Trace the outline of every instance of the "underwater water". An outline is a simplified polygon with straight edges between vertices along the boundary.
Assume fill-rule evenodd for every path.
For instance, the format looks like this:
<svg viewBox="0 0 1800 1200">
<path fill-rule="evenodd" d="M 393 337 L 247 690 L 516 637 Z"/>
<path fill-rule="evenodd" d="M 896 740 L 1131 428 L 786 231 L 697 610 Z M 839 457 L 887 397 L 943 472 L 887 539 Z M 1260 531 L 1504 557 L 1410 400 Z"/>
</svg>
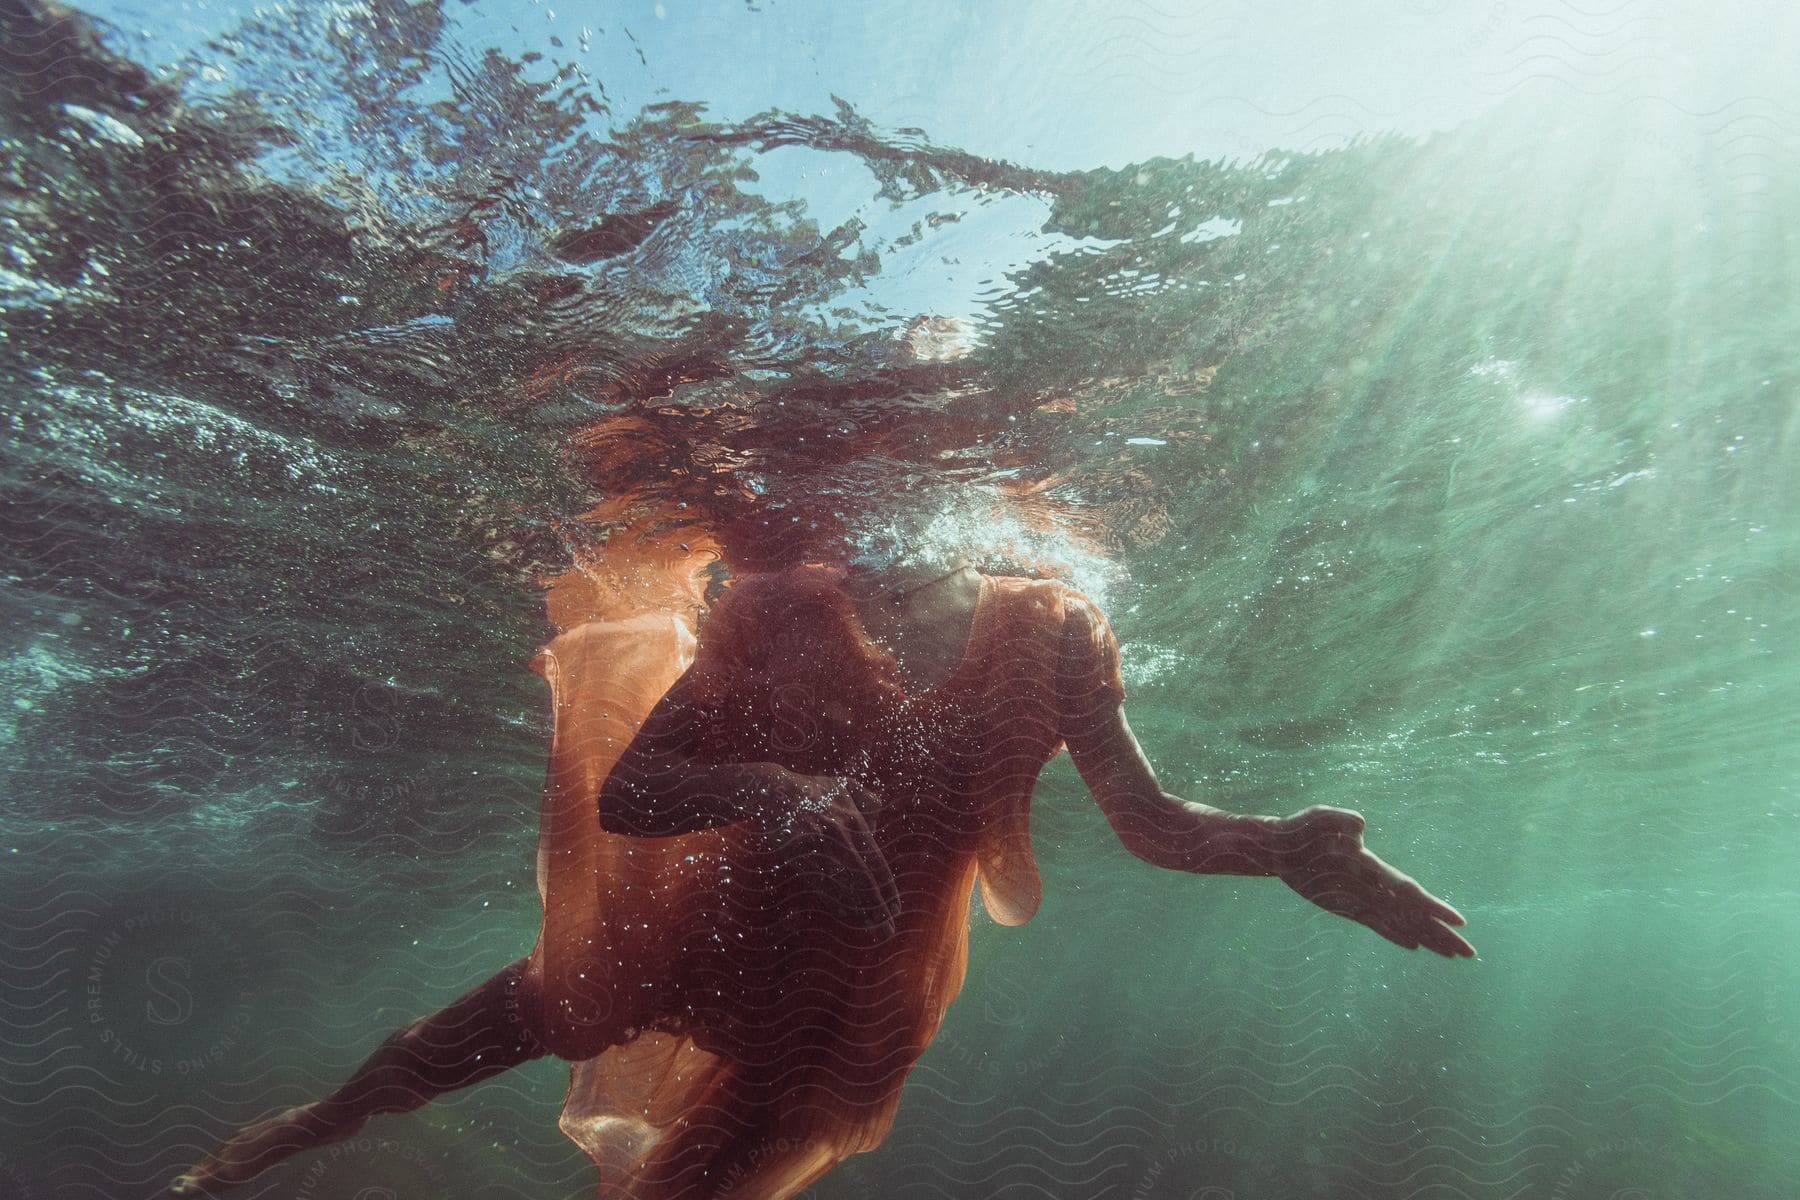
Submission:
<svg viewBox="0 0 1800 1200">
<path fill-rule="evenodd" d="M 0 762 L 0 1200 L 148 1196 L 232 1129 L 329 1090 L 387 1033 L 525 952 L 537 931 L 536 822 L 550 714 L 526 662 L 548 633 L 539 583 L 605 543 L 596 508 L 623 496 L 724 519 L 806 497 L 873 531 L 892 521 L 1005 569 L 1059 570 L 1101 598 L 1122 641 L 1132 720 L 1169 790 L 1242 812 L 1336 803 L 1367 815 L 1370 845 L 1465 913 L 1476 961 L 1408 954 L 1264 881 L 1160 874 L 1122 851 L 1065 760 L 1045 772 L 1033 811 L 1045 906 L 1023 929 L 974 920 L 969 982 L 910 1081 L 891 1137 L 813 1185 L 809 1197 L 1789 1199 L 1800 1177 L 1800 310 L 1793 16 L 1770 4 L 1715 23 L 1698 4 L 1123 5 L 478 4 L 177 5 L 118 0 L 85 17 L 29 0 L 0 0 L 0 489 Z M 318 1198 L 587 1195 L 593 1171 L 555 1126 L 567 1069 L 546 1059 L 294 1159 L 234 1194 Z"/>
</svg>

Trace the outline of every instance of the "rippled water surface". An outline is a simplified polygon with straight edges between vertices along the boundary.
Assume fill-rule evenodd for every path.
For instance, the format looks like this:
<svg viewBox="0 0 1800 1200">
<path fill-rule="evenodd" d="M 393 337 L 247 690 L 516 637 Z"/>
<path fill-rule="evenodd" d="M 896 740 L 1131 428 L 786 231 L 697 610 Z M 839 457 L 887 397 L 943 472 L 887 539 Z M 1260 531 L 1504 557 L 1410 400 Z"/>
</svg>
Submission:
<svg viewBox="0 0 1800 1200">
<path fill-rule="evenodd" d="M 1675 4 L 1245 6 L 733 5 L 110 5 L 89 18 L 29 0 L 0 0 L 0 427 L 3 823 L 0 827 L 0 1197 L 146 1196 L 227 1130 L 331 1087 L 386 1033 L 526 950 L 536 932 L 535 825 L 549 714 L 525 661 L 547 634 L 539 582 L 600 547 L 626 504 L 722 524 L 752 513 L 829 510 L 861 535 L 969 546 L 994 570 L 1058 570 L 1102 597 L 1124 644 L 1132 719 L 1171 791 L 1248 812 L 1340 803 L 1369 816 L 1371 844 L 1465 912 L 1477 962 L 1425 961 L 1310 908 L 1272 882 L 1161 876 L 1120 850 L 1065 763 L 1047 772 L 1034 813 L 1046 906 L 1023 930 L 976 920 L 970 983 L 913 1078 L 889 1142 L 816 1184 L 813 1197 L 1786 1199 L 1800 1175 L 1800 796 L 1800 408 L 1792 17 L 1750 4 L 1730 25 Z M 562 1069 L 545 1061 L 283 1166 L 244 1196 L 578 1196 L 593 1186 L 585 1159 L 556 1132 Z"/>
</svg>

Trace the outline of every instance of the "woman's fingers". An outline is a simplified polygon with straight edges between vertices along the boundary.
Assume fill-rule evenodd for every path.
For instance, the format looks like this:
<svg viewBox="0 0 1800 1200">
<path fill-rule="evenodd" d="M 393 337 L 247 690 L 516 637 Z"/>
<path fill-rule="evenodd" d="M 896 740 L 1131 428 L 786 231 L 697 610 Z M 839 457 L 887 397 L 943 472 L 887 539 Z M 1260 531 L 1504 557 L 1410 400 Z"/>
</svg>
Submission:
<svg viewBox="0 0 1800 1200">
<path fill-rule="evenodd" d="M 1372 854 L 1364 851 L 1365 882 L 1371 900 L 1363 905 L 1358 918 L 1389 940 L 1410 949 L 1425 948 L 1447 957 L 1474 957 L 1474 947 L 1450 927 L 1466 924 L 1462 914 L 1428 892 L 1414 880 L 1402 874 Z"/>
<path fill-rule="evenodd" d="M 858 815 L 854 815 L 838 825 L 838 831 L 851 861 L 851 877 L 857 883 L 859 923 L 867 928 L 878 928 L 889 934 L 893 931 L 893 923 L 899 914 L 899 894 L 889 866 L 875 843 L 867 823 Z"/>
<path fill-rule="evenodd" d="M 1474 957 L 1474 948 L 1450 927 L 1466 925 L 1465 918 L 1455 909 L 1429 893 L 1414 881 L 1409 880 L 1402 892 L 1402 898 L 1411 913 L 1415 925 L 1421 932 L 1420 942 L 1426 947 L 1450 957 Z"/>
<path fill-rule="evenodd" d="M 865 900 L 869 919 L 859 922 L 868 928 L 881 928 L 890 934 L 901 910 L 900 895 L 890 868 L 874 839 L 873 821 L 884 805 L 884 799 L 873 790 L 853 780 L 843 780 L 842 799 L 836 815 L 838 828 L 857 863 L 857 878 L 865 889 Z"/>
<path fill-rule="evenodd" d="M 1452 926 L 1464 926 L 1466 921 L 1462 914 L 1446 903 L 1433 896 L 1427 894 L 1426 898 L 1429 904 L 1433 916 L 1444 924 Z"/>
<path fill-rule="evenodd" d="M 1385 939 L 1407 949 L 1425 948 L 1447 957 L 1474 957 L 1475 949 L 1451 927 L 1465 925 L 1464 916 L 1350 837 L 1352 823 L 1360 829 L 1361 817 L 1347 810 L 1310 810 L 1314 822 L 1330 827 L 1344 840 L 1313 858 L 1306 876 L 1289 880 L 1300 894 L 1323 909 L 1366 925 Z"/>
<path fill-rule="evenodd" d="M 884 909 L 888 931 L 892 933 L 892 922 L 898 919 L 901 909 L 901 897 L 890 866 L 873 838 L 872 832 L 865 832 L 864 863 Z"/>
<path fill-rule="evenodd" d="M 1432 908 L 1417 908 L 1408 913 L 1406 921 L 1407 934 L 1416 944 L 1446 957 L 1475 957 L 1474 947 L 1447 925 L 1438 915 L 1435 904 Z"/>
<path fill-rule="evenodd" d="M 1436 931 L 1436 939 L 1432 945 L 1433 949 L 1447 957 L 1465 957 L 1472 958 L 1476 956 L 1476 951 L 1472 944 L 1447 927 L 1439 925 Z"/>
<path fill-rule="evenodd" d="M 1472 957 L 1474 953 L 1473 947 L 1458 935 L 1441 923 L 1431 920 L 1422 923 L 1416 927 L 1419 944 L 1425 948 L 1446 957 Z"/>
<path fill-rule="evenodd" d="M 1449 925 L 1462 925 L 1466 922 L 1457 910 L 1428 892 L 1412 878 L 1387 867 L 1388 872 L 1395 881 L 1394 888 L 1398 895 L 1419 908 L 1430 913 L 1433 918 Z"/>
</svg>

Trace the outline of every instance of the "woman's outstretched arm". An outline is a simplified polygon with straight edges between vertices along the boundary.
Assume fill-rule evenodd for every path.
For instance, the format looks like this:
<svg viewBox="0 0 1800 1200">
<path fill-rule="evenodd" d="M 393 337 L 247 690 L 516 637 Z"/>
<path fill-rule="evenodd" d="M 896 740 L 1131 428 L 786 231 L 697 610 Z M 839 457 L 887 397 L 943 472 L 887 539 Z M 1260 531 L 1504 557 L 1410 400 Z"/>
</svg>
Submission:
<svg viewBox="0 0 1800 1200">
<path fill-rule="evenodd" d="M 1116 682 L 1116 646 L 1099 615 L 1084 601 L 1070 604 L 1059 683 L 1062 733 L 1077 768 L 1122 844 L 1135 856 L 1156 866 L 1201 874 L 1277 876 L 1315 905 L 1366 925 L 1406 949 L 1423 947 L 1450 957 L 1473 956 L 1474 948 L 1451 928 L 1465 923 L 1459 913 L 1362 846 L 1363 818 L 1347 810 L 1314 805 L 1287 818 L 1229 813 L 1163 792 L 1148 759 L 1128 725 Z"/>
<path fill-rule="evenodd" d="M 1158 867 L 1198 874 L 1273 876 L 1281 872 L 1288 836 L 1283 820 L 1271 816 L 1232 813 L 1187 800 L 1161 790 L 1152 767 L 1127 722 L 1122 705 L 1115 704 L 1063 730 L 1074 763 L 1123 846 L 1136 857 Z"/>
</svg>

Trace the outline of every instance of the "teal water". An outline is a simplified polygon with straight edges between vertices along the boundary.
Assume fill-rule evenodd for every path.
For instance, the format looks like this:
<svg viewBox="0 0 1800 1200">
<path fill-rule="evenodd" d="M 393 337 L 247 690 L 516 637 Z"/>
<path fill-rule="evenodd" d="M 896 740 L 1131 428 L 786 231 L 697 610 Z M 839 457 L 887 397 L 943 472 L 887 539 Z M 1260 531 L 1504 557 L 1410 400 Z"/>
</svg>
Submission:
<svg viewBox="0 0 1800 1200">
<path fill-rule="evenodd" d="M 1253 66 L 1208 86 L 1218 44 L 1286 45 L 1258 13 L 1137 14 L 1152 35 L 1040 17 L 1017 34 L 935 8 L 914 21 L 810 18 L 775 4 L 674 29 L 648 11 L 579 32 L 567 15 L 377 4 L 200 29 L 122 9 L 101 35 L 5 5 L 0 380 L 5 398 L 2 891 L 0 1195 L 144 1196 L 229 1129 L 331 1087 L 387 1032 L 524 951 L 537 928 L 532 854 L 548 714 L 524 662 L 547 633 L 533 577 L 566 564 L 585 508 L 634 487 L 704 508 L 827 496 L 864 527 L 924 510 L 993 565 L 1053 560 L 1102 597 L 1124 644 L 1132 719 L 1170 790 L 1244 812 L 1338 803 L 1368 816 L 1370 844 L 1466 913 L 1478 961 L 1428 961 L 1309 908 L 1274 883 L 1160 875 L 1120 850 L 1065 762 L 1045 774 L 1033 815 L 1046 906 L 1019 931 L 975 920 L 970 983 L 911 1082 L 893 1137 L 812 1188 L 814 1197 L 1788 1198 L 1800 1173 L 1799 740 L 1800 416 L 1789 98 L 1718 46 L 1743 44 L 1668 7 L 1456 15 L 1419 3 L 1352 49 L 1432 43 L 1481 103 L 1359 92 L 1335 55 L 1230 125 Z M 555 1129 L 561 1070 L 541 1062 L 284 1166 L 243 1196 L 580 1196 L 590 1172 Z M 602 472 L 569 456 L 576 429 L 623 411 L 666 440 Z M 1060 117 L 1028 82 L 1054 63 L 1094 113 Z M 639 221 L 589 262 L 560 240 L 622 212 Z M 1016 113 L 970 89 L 927 89 L 961 68 L 1026 91 Z M 995 519 L 1028 483 L 1063 533 Z M 906 334 L 919 316 L 957 318 L 941 347 Z M 766 68 L 736 67 L 738 38 L 762 29 Z M 125 66 L 187 56 L 159 90 Z"/>
</svg>

